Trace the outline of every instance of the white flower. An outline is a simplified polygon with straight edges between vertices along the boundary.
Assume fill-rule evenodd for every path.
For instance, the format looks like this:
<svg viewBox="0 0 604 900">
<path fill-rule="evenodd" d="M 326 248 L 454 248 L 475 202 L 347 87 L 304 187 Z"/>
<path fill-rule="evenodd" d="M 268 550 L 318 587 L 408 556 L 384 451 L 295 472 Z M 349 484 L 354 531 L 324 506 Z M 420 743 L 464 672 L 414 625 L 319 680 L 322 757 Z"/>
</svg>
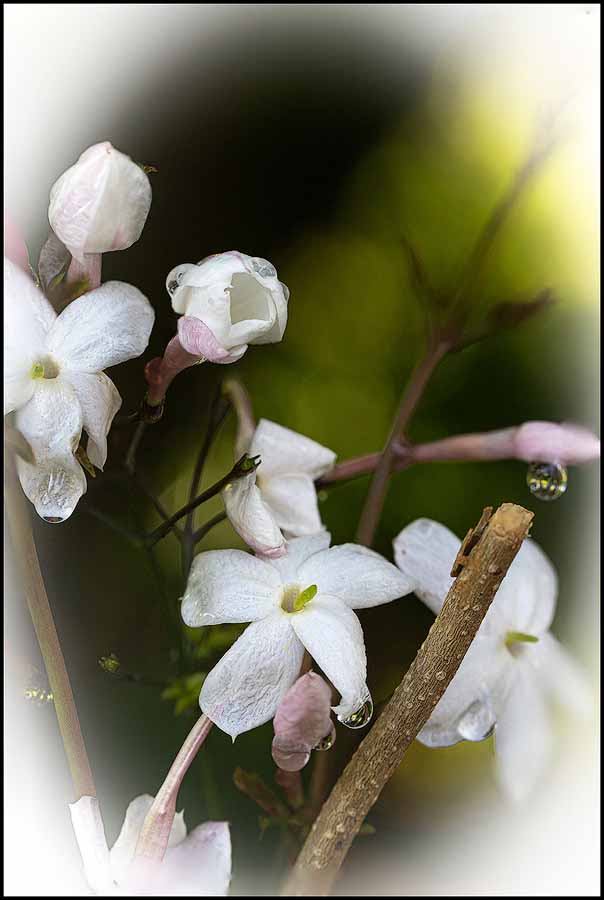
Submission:
<svg viewBox="0 0 604 900">
<path fill-rule="evenodd" d="M 370 699 L 366 683 L 366 655 L 361 625 L 353 610 L 385 604 L 413 590 L 410 581 L 393 565 L 374 552 L 351 543 L 329 549 L 330 536 L 326 531 L 316 535 L 294 539 L 288 543 L 287 555 L 278 559 L 262 559 L 238 550 L 203 551 L 194 560 L 182 604 L 182 618 L 189 627 L 242 622 L 252 623 L 207 676 L 200 694 L 200 708 L 220 728 L 233 737 L 266 722 L 274 716 L 281 700 L 299 675 L 305 648 L 342 696 L 334 711 L 343 720 Z"/>
<path fill-rule="evenodd" d="M 129 248 L 139 238 L 148 215 L 151 203 L 151 188 L 149 179 L 142 168 L 108 142 L 102 142 L 88 148 L 79 158 L 54 184 L 50 193 L 49 219 L 52 230 L 78 261 L 83 262 L 86 254 L 102 253 Z"/>
<path fill-rule="evenodd" d="M 555 610 L 557 583 L 555 571 L 543 552 L 533 540 L 526 539 L 501 584 L 488 612 L 458 671 L 417 738 L 429 747 L 448 747 L 463 739 L 477 741 L 484 739 L 494 730 L 498 780 L 508 796 L 517 801 L 524 799 L 547 766 L 553 743 L 554 733 L 547 702 L 548 696 L 584 713 L 589 708 L 589 692 L 581 672 L 549 630 Z M 442 524 L 426 519 L 419 519 L 407 526 L 394 541 L 395 560 L 403 573 L 415 583 L 414 592 L 435 614 L 439 612 L 452 581 L 450 571 L 460 547 L 460 540 Z"/>
<path fill-rule="evenodd" d="M 84 865 L 86 878 L 94 894 L 125 896 L 137 895 L 168 896 L 226 896 L 231 876 L 231 846 L 228 822 L 206 822 L 187 834 L 183 812 L 175 815 L 166 852 L 162 860 L 153 860 L 134 855 L 139 835 L 154 798 L 147 794 L 136 798 L 129 804 L 120 833 L 113 847 L 109 851 L 97 799 L 86 795 L 70 806 L 72 821 Z"/>
<path fill-rule="evenodd" d="M 88 433 L 87 454 L 93 464 L 102 469 L 107 455 L 106 437 L 114 416 L 121 404 L 119 393 L 102 369 L 140 355 L 146 348 L 154 319 L 153 309 L 140 291 L 133 286 L 119 282 L 109 282 L 73 301 L 58 317 L 42 293 L 20 268 L 5 258 L 5 326 L 4 413 L 16 411 L 16 426 L 30 444 L 36 465 L 17 459 L 18 471 L 23 489 L 41 517 L 56 522 L 68 518 L 87 487 L 84 473 L 74 455 L 83 429 Z"/>
<path fill-rule="evenodd" d="M 272 343 L 281 341 L 286 327 L 289 290 L 278 280 L 275 268 L 266 260 L 234 251 L 229 251 L 206 258 L 197 264 L 183 264 L 176 267 L 169 274 L 166 283 L 174 310 L 182 315 L 178 325 L 179 338 L 184 349 L 193 354 L 218 363 L 231 363 L 242 357 L 250 344 Z"/>
<path fill-rule="evenodd" d="M 315 534 L 323 529 L 319 512 L 314 481 L 333 467 L 336 457 L 334 453 L 311 439 L 267 420 L 261 419 L 254 433 L 247 452 L 250 457 L 261 456 L 259 468 L 228 485 L 222 494 L 227 514 L 234 528 L 253 550 L 267 556 L 280 556 L 285 552 L 285 538 Z"/>
</svg>

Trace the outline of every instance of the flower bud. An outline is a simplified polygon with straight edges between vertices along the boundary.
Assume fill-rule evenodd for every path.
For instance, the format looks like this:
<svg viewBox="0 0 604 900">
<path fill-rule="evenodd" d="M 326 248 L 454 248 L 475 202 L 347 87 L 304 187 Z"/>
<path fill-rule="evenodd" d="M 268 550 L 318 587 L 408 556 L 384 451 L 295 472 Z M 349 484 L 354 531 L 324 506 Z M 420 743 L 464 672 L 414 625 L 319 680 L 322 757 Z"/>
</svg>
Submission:
<svg viewBox="0 0 604 900">
<path fill-rule="evenodd" d="M 102 142 L 87 149 L 73 166 L 64 173 L 53 186 L 50 193 L 49 220 L 53 231 L 78 261 L 84 263 L 84 255 L 125 249 L 131 246 L 140 236 L 149 212 L 151 201 L 151 188 L 149 180 L 142 168 L 107 142 Z"/>
<path fill-rule="evenodd" d="M 286 771 L 297 771 L 304 767 L 310 758 L 310 752 L 327 736 L 334 733 L 334 727 L 330 717 L 331 707 L 331 688 L 317 673 L 309 672 L 299 678 L 285 695 L 278 708 L 274 718 L 273 725 L 275 734 L 272 745 L 272 756 L 277 766 Z"/>
<path fill-rule="evenodd" d="M 4 223 L 4 255 L 29 275 L 31 275 L 28 252 L 21 230 L 5 210 Z"/>
<path fill-rule="evenodd" d="M 175 311 L 184 317 L 179 320 L 178 333 L 182 346 L 191 354 L 204 357 L 212 362 L 226 364 L 237 361 L 246 351 L 249 344 L 273 343 L 281 341 L 287 322 L 287 304 L 290 291 L 278 280 L 275 268 L 266 260 L 234 251 L 230 251 L 208 257 L 197 264 L 182 264 L 173 268 L 165 282 Z M 191 327 L 196 320 L 198 327 Z"/>
<path fill-rule="evenodd" d="M 559 424 L 542 421 L 526 422 L 517 429 L 514 438 L 514 456 L 529 463 L 534 461 L 569 464 L 578 464 L 599 458 L 600 454 L 600 442 L 596 436 L 586 428 L 568 423 Z"/>
</svg>

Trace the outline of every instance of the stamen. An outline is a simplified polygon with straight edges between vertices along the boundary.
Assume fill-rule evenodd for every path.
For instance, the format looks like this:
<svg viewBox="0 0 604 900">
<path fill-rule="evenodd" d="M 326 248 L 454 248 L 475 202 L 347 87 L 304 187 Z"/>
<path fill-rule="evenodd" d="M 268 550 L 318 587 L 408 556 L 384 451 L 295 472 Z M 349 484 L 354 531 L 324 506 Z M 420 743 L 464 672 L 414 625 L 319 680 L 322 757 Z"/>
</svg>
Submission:
<svg viewBox="0 0 604 900">
<path fill-rule="evenodd" d="M 517 631 L 508 631 L 505 639 L 505 643 L 508 648 L 513 644 L 519 642 L 534 643 L 538 642 L 539 638 L 533 635 Z"/>
</svg>

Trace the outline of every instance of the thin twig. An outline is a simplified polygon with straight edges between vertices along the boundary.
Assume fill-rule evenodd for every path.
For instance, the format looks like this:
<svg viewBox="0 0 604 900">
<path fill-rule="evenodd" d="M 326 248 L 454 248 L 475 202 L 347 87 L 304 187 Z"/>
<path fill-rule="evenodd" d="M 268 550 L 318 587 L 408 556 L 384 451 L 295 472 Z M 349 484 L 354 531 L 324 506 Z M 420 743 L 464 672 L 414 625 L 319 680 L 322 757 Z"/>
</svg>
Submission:
<svg viewBox="0 0 604 900">
<path fill-rule="evenodd" d="M 227 513 L 222 510 L 193 533 L 193 542 L 195 545 L 205 537 L 210 530 L 227 518 Z"/>
<path fill-rule="evenodd" d="M 455 571 L 461 570 L 448 593 L 441 610 L 408 671 L 369 733 L 360 745 L 327 799 L 304 845 L 284 890 L 285 896 L 328 895 L 350 847 L 366 816 L 400 763 L 413 740 L 422 729 L 456 673 L 478 630 L 502 581 L 529 531 L 534 514 L 515 504 L 504 503 L 487 522 L 484 512 L 478 529 L 470 531 L 454 564 Z"/>
<path fill-rule="evenodd" d="M 128 448 L 124 461 L 124 465 L 129 474 L 133 474 L 135 470 L 137 452 L 147 427 L 147 423 L 140 421 L 137 425 L 135 429 Z"/>
<path fill-rule="evenodd" d="M 71 774 L 76 798 L 96 795 L 95 785 L 85 746 L 71 685 L 43 579 L 33 536 L 27 503 L 18 483 L 12 459 L 7 459 L 9 470 L 6 474 L 7 510 L 13 549 L 18 561 L 25 596 L 44 662 L 54 700 L 55 711 Z"/>
<path fill-rule="evenodd" d="M 399 408 L 393 423 L 389 437 L 376 468 L 364 506 L 357 532 L 357 542 L 366 546 L 371 546 L 382 511 L 393 466 L 396 456 L 396 449 L 403 439 L 405 430 L 421 398 L 431 376 L 439 363 L 452 346 L 452 340 L 443 336 L 432 340 L 424 357 L 416 367 L 400 401 Z"/>
<path fill-rule="evenodd" d="M 146 540 L 149 546 L 153 546 L 170 532 L 174 524 L 202 504 L 221 492 L 226 485 L 247 474 L 255 467 L 256 463 L 244 456 L 239 460 L 228 473 L 190 502 L 185 505 L 149 535 Z"/>
</svg>

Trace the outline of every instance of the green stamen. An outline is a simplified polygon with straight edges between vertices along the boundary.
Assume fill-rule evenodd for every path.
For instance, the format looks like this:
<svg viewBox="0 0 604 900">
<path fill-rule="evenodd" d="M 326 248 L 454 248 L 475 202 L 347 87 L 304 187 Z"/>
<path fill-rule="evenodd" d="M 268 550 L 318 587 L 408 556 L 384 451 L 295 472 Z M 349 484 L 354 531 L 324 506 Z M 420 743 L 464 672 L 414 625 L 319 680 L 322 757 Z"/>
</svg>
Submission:
<svg viewBox="0 0 604 900">
<path fill-rule="evenodd" d="M 35 363 L 32 367 L 30 373 L 32 378 L 34 379 L 45 378 L 45 371 L 44 366 L 40 363 Z"/>
<path fill-rule="evenodd" d="M 293 605 L 293 611 L 298 612 L 302 610 L 306 604 L 314 598 L 318 590 L 316 585 L 311 585 L 299 594 Z"/>
<path fill-rule="evenodd" d="M 539 638 L 533 635 L 516 631 L 510 631 L 506 633 L 505 643 L 508 648 L 512 643 L 520 642 L 534 643 L 538 642 Z"/>
</svg>

